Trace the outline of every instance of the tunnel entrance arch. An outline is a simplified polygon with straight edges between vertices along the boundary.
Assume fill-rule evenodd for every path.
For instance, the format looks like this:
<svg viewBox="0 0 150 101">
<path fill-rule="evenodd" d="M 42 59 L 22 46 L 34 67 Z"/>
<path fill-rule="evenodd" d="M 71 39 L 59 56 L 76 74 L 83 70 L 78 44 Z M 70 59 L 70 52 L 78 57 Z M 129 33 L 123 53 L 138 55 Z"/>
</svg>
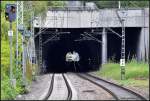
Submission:
<svg viewBox="0 0 150 101">
<path fill-rule="evenodd" d="M 46 71 L 49 72 L 66 72 L 70 71 L 77 72 L 85 72 L 99 69 L 99 68 L 101 64 L 101 44 L 93 40 L 77 41 L 74 40 L 81 38 L 81 34 L 85 32 L 85 31 L 89 31 L 92 29 L 88 28 L 70 28 L 68 29 L 58 29 L 58 31 L 66 32 L 70 32 L 70 34 L 63 34 L 59 35 L 58 34 L 59 40 L 54 40 L 49 42 L 42 47 L 42 55 L 43 53 L 42 59 L 44 60 L 42 60 L 46 68 Z M 65 57 L 67 52 L 72 52 L 75 51 L 79 53 L 80 57 L 80 61 L 75 63 L 76 64 L 72 63 L 74 62 L 68 63 L 65 61 Z M 42 38 L 43 42 L 52 36 L 47 34 L 49 33 L 47 32 L 55 29 L 49 29 L 44 32 L 44 33 L 48 33 L 46 34 L 42 34 Z M 36 48 L 36 50 L 38 50 L 39 46 L 38 48 L 38 37 L 35 38 Z M 37 51 L 37 56 L 38 56 L 38 52 Z M 37 31 L 38 33 L 38 29 L 36 29 Z M 76 66 L 76 71 L 75 69 Z"/>
</svg>

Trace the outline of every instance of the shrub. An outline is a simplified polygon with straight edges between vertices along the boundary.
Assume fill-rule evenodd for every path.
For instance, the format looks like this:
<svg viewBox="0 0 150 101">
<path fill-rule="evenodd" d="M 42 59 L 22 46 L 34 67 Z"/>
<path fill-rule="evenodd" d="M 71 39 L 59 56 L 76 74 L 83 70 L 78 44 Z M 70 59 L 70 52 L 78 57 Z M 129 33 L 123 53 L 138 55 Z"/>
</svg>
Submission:
<svg viewBox="0 0 150 101">
<path fill-rule="evenodd" d="M 6 75 L 4 74 L 6 73 L 2 73 L 3 75 L 2 74 L 1 87 L 1 100 L 4 100 L 8 99 L 6 100 L 14 99 L 17 94 L 16 90 L 10 85 L 10 80 L 8 76 Z"/>
</svg>

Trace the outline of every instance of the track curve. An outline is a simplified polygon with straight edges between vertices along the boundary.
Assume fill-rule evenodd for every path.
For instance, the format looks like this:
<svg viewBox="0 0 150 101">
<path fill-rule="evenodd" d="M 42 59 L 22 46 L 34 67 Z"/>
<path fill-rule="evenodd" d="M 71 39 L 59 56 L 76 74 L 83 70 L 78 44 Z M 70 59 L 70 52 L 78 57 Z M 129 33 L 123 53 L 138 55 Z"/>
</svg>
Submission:
<svg viewBox="0 0 150 101">
<path fill-rule="evenodd" d="M 63 75 L 65 74 L 52 74 L 52 77 L 48 92 L 46 96 L 45 96 L 43 100 L 71 100 L 72 98 L 73 92 L 72 94 L 72 89 L 69 83 L 68 82 L 67 78 Z"/>
<path fill-rule="evenodd" d="M 117 100 L 148 100 L 139 94 L 135 92 L 123 87 L 113 83 L 105 80 L 101 78 L 94 76 L 90 74 L 84 74 L 78 73 L 77 75 L 82 78 L 87 80 L 101 87 L 107 91 Z"/>
</svg>

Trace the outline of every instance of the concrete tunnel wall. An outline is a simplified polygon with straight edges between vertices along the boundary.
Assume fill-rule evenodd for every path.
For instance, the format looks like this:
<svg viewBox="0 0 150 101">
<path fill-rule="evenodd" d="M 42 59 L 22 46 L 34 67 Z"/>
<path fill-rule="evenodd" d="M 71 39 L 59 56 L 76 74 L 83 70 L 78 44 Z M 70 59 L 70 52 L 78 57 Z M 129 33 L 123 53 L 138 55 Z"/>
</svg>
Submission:
<svg viewBox="0 0 150 101">
<path fill-rule="evenodd" d="M 100 69 L 99 68 L 101 64 L 101 44 L 95 41 L 73 41 L 80 38 L 82 33 L 85 31 L 86 31 L 90 30 L 85 28 L 81 29 L 74 28 L 72 29 L 58 29 L 58 31 L 68 32 L 72 32 L 69 34 L 63 34 L 59 35 L 60 39 L 60 40 L 55 41 L 51 41 L 44 45 L 42 48 L 43 62 L 47 63 L 46 64 L 47 73 L 48 72 L 60 72 L 75 71 L 75 69 L 80 72 L 84 72 L 94 70 Z M 80 61 L 74 65 L 74 63 L 69 63 L 65 61 L 65 57 L 68 51 L 69 52 L 75 51 L 78 52 L 80 57 Z M 42 40 L 43 42 L 47 40 L 48 38 L 52 36 L 53 35 L 44 34 L 49 32 L 47 31 L 52 29 L 47 29 L 42 35 Z M 39 37 L 37 37 L 35 38 L 36 50 L 40 50 L 39 49 Z M 37 33 L 39 29 L 35 29 L 35 34 Z M 37 52 L 37 58 L 38 56 L 38 51 Z"/>
</svg>

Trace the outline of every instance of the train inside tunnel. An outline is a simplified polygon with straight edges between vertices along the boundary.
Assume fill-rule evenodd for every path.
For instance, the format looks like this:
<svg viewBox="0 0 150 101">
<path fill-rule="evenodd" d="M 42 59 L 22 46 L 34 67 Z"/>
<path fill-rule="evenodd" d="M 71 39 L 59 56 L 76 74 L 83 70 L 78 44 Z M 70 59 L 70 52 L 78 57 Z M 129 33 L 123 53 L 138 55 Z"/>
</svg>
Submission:
<svg viewBox="0 0 150 101">
<path fill-rule="evenodd" d="M 96 70 L 98 70 L 101 64 L 101 44 L 97 42 L 94 40 L 84 40 L 82 36 L 80 35 L 83 34 L 85 32 L 90 32 L 91 30 L 87 28 L 73 28 L 65 29 L 60 28 L 62 29 L 57 29 L 58 33 L 60 33 L 56 35 L 55 30 L 56 32 L 56 29 L 48 29 L 44 31 L 41 35 L 42 43 L 42 66 L 43 64 L 46 69 L 46 72 L 70 72 L 68 71 L 75 72 L 86 72 Z M 77 52 L 79 54 L 80 60 L 77 62 L 71 61 L 73 62 L 67 62 L 66 59 L 66 55 L 69 51 L 70 52 L 72 53 L 73 51 Z M 37 57 L 38 60 L 39 56 L 39 37 L 38 35 L 35 39 L 35 45 Z M 40 29 L 35 29 L 35 36 L 39 30 Z M 102 39 L 100 38 L 102 37 L 98 36 L 99 39 Z"/>
<path fill-rule="evenodd" d="M 50 28 L 41 33 L 42 45 L 42 65 L 45 65 L 46 71 L 47 72 L 70 72 L 68 71 L 77 72 L 83 72 L 94 71 L 98 70 L 101 66 L 102 62 L 102 43 L 98 43 L 97 41 L 93 40 L 84 40 L 83 36 L 81 35 L 85 32 L 91 32 L 91 28 L 72 28 L 50 29 Z M 125 50 L 125 56 L 126 60 L 131 60 L 134 56 L 134 58 L 137 56 L 139 39 L 141 32 L 141 28 L 135 27 L 136 28 L 131 28 L 127 27 L 126 29 L 125 27 L 125 39 L 126 37 L 125 45 L 126 43 Z M 106 30 L 107 36 L 107 60 L 112 60 L 115 62 L 119 62 L 121 57 L 121 38 L 117 36 L 112 32 L 108 30 Z M 81 61 L 75 62 L 67 62 L 66 59 L 66 54 L 69 52 L 73 53 L 73 51 L 77 52 L 79 54 L 80 60 Z M 39 59 L 39 37 L 38 35 L 35 39 L 35 45 L 36 49 L 37 59 Z M 113 30 L 121 35 L 122 30 L 119 26 L 118 28 L 112 28 Z M 100 40 L 102 40 L 102 34 L 90 34 L 93 36 L 99 39 Z M 39 28 L 35 29 L 35 35 L 39 32 Z M 56 30 L 60 33 L 56 35 Z"/>
</svg>

